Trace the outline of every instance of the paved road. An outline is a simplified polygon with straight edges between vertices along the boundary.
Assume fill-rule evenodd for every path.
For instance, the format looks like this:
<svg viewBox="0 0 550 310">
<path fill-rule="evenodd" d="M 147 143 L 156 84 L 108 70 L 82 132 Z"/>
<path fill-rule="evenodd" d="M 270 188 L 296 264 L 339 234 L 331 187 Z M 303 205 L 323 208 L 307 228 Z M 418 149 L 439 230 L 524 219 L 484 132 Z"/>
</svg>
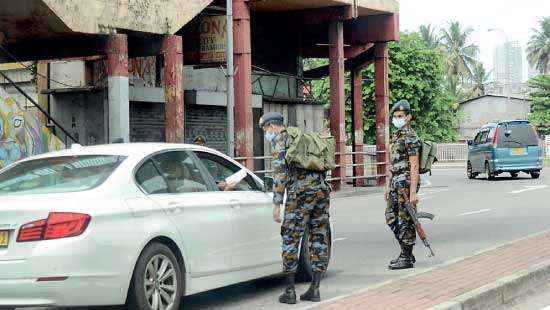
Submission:
<svg viewBox="0 0 550 310">
<path fill-rule="evenodd" d="M 480 179 L 470 180 L 465 179 L 465 169 L 458 168 L 438 169 L 430 176 L 425 178 L 427 184 L 420 189 L 421 210 L 437 214 L 434 223 L 424 222 L 425 227 L 437 256 L 433 258 L 427 258 L 423 246 L 419 244 L 415 249 L 417 261 L 415 270 L 391 271 L 387 269 L 388 261 L 398 254 L 398 246 L 384 222 L 385 203 L 382 194 L 374 194 L 357 197 L 334 199 L 332 203 L 332 219 L 336 233 L 333 256 L 327 277 L 322 283 L 321 293 L 324 299 L 332 298 L 433 267 L 439 264 L 471 255 L 479 251 L 538 232 L 550 229 L 550 224 L 547 219 L 550 215 L 550 209 L 543 203 L 550 195 L 550 170 L 545 170 L 537 181 L 522 173 L 518 179 L 499 177 L 495 182 Z M 284 309 L 288 308 L 277 303 L 277 298 L 284 285 L 281 278 L 270 278 L 237 285 L 184 298 L 183 309 Z M 307 288 L 306 283 L 297 287 L 299 294 Z M 296 308 L 307 307 L 309 303 L 300 303 Z"/>
</svg>

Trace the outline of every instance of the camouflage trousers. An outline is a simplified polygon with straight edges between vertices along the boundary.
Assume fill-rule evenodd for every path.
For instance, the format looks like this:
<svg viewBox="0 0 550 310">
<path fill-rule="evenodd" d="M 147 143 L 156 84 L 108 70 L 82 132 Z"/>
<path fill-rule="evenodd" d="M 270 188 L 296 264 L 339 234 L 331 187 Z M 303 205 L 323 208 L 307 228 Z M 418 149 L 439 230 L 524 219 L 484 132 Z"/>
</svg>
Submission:
<svg viewBox="0 0 550 310">
<path fill-rule="evenodd" d="M 389 198 L 387 202 L 387 206 L 385 213 L 386 223 L 394 234 L 400 244 L 409 245 L 414 245 L 416 240 L 416 232 L 414 224 L 405 207 L 405 199 L 399 191 L 400 187 L 404 189 L 406 195 L 410 195 L 410 178 L 402 182 L 398 182 L 394 179 L 392 179 L 390 189 Z"/>
<path fill-rule="evenodd" d="M 304 234 L 306 226 L 309 230 L 310 252 L 310 260 L 313 272 L 323 272 L 327 269 L 329 258 L 330 227 L 329 220 L 330 191 L 320 190 L 312 193 L 292 193 L 288 196 L 285 208 L 283 224 L 281 228 L 282 244 L 283 273 L 295 273 L 298 267 L 300 243 Z"/>
</svg>

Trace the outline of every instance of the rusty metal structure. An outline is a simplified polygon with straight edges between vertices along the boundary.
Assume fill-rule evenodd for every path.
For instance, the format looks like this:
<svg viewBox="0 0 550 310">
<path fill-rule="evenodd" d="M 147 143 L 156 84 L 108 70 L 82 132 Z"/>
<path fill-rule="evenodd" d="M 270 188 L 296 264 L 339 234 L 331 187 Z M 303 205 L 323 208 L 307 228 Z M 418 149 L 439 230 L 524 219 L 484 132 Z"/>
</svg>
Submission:
<svg viewBox="0 0 550 310">
<path fill-rule="evenodd" d="M 399 22 L 397 0 L 233 0 L 235 91 L 235 156 L 254 170 L 254 134 L 252 88 L 260 79 L 252 80 L 254 66 L 265 68 L 264 75 L 272 75 L 300 63 L 293 75 L 300 77 L 302 85 L 313 79 L 330 76 L 330 129 L 337 142 L 338 166 L 330 177 L 337 190 L 350 178 L 346 177 L 345 71 L 352 72 L 353 130 L 351 135 L 353 148 L 353 182 L 355 186 L 363 186 L 363 133 L 362 70 L 373 63 L 375 68 L 376 101 L 377 183 L 384 184 L 388 157 L 389 127 L 388 42 L 399 40 Z M 184 142 L 185 114 L 183 65 L 197 66 L 198 35 L 197 18 L 202 14 L 218 13 L 224 10 L 224 0 L 128 0 L 114 1 L 92 0 L 6 0 L 0 2 L 0 43 L 10 54 L 0 52 L 0 63 L 19 61 L 94 57 L 107 60 L 109 111 L 108 129 L 110 141 L 121 138 L 129 142 L 128 97 L 128 59 L 147 56 L 161 56 L 163 72 L 162 76 L 165 102 L 165 129 L 167 142 Z M 306 58 L 329 58 L 329 65 L 307 71 L 300 70 L 301 60 Z M 47 101 L 38 103 L 47 109 Z"/>
</svg>

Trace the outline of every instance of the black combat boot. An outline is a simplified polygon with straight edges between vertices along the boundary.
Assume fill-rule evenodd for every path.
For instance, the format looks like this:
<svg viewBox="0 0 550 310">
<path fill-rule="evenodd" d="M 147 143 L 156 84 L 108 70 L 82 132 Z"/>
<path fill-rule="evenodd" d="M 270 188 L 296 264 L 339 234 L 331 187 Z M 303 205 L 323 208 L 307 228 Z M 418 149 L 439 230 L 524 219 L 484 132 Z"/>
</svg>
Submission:
<svg viewBox="0 0 550 310">
<path fill-rule="evenodd" d="M 389 269 L 394 270 L 407 269 L 412 268 L 414 267 L 414 263 L 413 261 L 414 257 L 412 253 L 413 246 L 411 245 L 404 245 L 403 247 L 403 251 L 402 253 L 395 263 L 390 263 L 389 268 Z"/>
<path fill-rule="evenodd" d="M 305 293 L 300 296 L 300 300 L 305 301 L 320 302 L 320 295 L 319 288 L 322 275 L 322 273 L 320 272 L 314 272 L 313 275 L 310 287 L 309 288 Z"/>
<path fill-rule="evenodd" d="M 400 243 L 401 250 L 400 254 L 397 258 L 390 261 L 390 265 L 393 264 L 397 263 L 397 261 L 405 256 L 404 249 L 404 245 Z M 413 255 L 411 251 L 410 256 L 411 260 L 413 264 L 416 262 L 414 255 Z"/>
<path fill-rule="evenodd" d="M 295 275 L 294 273 L 290 273 L 286 275 L 286 286 L 285 290 L 282 295 L 279 296 L 279 302 L 281 303 L 292 304 L 296 304 L 297 302 L 295 290 Z"/>
</svg>

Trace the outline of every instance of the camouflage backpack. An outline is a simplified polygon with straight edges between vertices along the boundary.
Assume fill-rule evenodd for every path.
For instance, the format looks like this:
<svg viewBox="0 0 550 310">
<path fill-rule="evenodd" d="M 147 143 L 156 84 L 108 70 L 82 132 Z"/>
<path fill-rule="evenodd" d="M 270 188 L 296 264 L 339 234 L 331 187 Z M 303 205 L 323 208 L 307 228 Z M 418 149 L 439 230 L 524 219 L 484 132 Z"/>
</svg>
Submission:
<svg viewBox="0 0 550 310">
<path fill-rule="evenodd" d="M 437 156 L 437 144 L 432 141 L 421 140 L 421 146 L 419 160 L 419 174 L 431 173 L 432 164 L 437 161 L 436 154 Z"/>
<path fill-rule="evenodd" d="M 334 169 L 336 167 L 335 158 L 335 143 L 334 138 L 326 134 L 315 132 L 304 132 L 298 128 L 294 127 L 289 127 L 286 129 L 290 138 L 289 145 L 287 150 L 285 159 L 288 165 L 308 170 L 323 172 Z"/>
</svg>

